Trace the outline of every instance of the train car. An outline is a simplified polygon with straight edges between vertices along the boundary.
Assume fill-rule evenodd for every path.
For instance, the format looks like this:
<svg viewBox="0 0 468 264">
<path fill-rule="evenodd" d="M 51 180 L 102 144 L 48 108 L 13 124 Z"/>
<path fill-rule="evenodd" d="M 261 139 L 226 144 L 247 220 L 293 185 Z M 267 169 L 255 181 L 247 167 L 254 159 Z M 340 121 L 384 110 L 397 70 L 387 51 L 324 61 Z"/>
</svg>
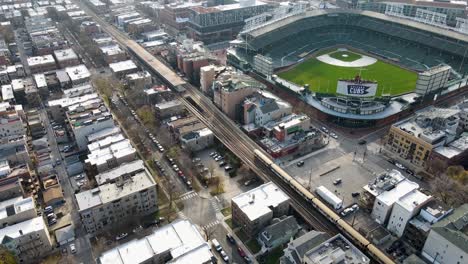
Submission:
<svg viewBox="0 0 468 264">
<path fill-rule="evenodd" d="M 368 251 L 374 258 L 374 259 L 378 259 L 379 262 L 385 264 L 394 264 L 395 262 L 385 254 L 373 244 L 369 244 L 367 247 Z"/>
<path fill-rule="evenodd" d="M 341 217 L 320 200 L 319 198 L 315 197 L 316 198 L 312 199 L 312 205 L 322 212 L 325 216 L 335 223 L 341 218 Z"/>
<path fill-rule="evenodd" d="M 343 219 L 339 219 L 337 222 L 337 224 L 339 227 L 341 229 L 355 240 L 355 242 L 359 243 L 360 246 L 364 248 L 368 246 L 370 243 L 370 241 L 362 235 L 355 229 Z"/>
<path fill-rule="evenodd" d="M 257 149 L 255 149 L 254 152 L 257 158 L 261 160 L 264 163 L 269 166 L 274 162 L 270 159 L 264 154 L 259 150 Z"/>
</svg>

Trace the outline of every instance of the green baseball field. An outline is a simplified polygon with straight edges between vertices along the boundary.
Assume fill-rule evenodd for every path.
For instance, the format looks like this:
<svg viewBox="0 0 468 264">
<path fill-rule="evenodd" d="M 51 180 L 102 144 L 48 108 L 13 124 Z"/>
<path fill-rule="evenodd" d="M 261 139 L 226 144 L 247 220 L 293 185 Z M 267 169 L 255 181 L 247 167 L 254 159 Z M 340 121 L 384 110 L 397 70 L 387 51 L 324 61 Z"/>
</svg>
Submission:
<svg viewBox="0 0 468 264">
<path fill-rule="evenodd" d="M 398 95 L 414 91 L 417 79 L 417 73 L 405 69 L 393 64 L 389 63 L 367 56 L 345 50 L 335 50 L 316 57 L 308 59 L 289 70 L 279 73 L 278 76 L 289 81 L 299 85 L 309 84 L 311 90 L 315 92 L 335 94 L 338 79 L 351 79 L 360 74 L 362 79 L 369 80 L 373 80 L 378 82 L 377 97 L 383 94 Z"/>
</svg>

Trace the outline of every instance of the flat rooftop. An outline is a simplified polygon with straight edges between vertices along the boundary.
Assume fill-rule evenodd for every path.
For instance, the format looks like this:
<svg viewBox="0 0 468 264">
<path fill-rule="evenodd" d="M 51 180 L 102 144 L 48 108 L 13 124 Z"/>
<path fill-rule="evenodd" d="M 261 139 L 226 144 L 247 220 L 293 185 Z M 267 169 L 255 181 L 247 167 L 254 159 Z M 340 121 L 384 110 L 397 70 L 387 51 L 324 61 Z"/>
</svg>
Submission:
<svg viewBox="0 0 468 264">
<path fill-rule="evenodd" d="M 122 61 L 114 63 L 109 64 L 110 69 L 111 67 L 112 72 L 116 73 L 124 71 L 132 70 L 137 68 L 136 64 L 131 60 L 125 60 L 127 61 Z"/>
<path fill-rule="evenodd" d="M 55 61 L 52 55 L 49 54 L 49 55 L 40 56 L 30 57 L 27 58 L 27 62 L 30 67 L 33 67 L 38 65 L 49 64 L 55 64 Z"/>
<path fill-rule="evenodd" d="M 272 182 L 269 182 L 251 190 L 241 194 L 232 198 L 232 202 L 236 204 L 243 213 L 252 221 L 270 212 L 271 212 L 270 206 L 275 207 L 284 202 L 288 201 L 290 198 Z"/>
<path fill-rule="evenodd" d="M 370 263 L 370 259 L 358 249 L 342 235 L 338 234 L 315 247 L 305 253 L 304 258 L 310 260 L 306 262 L 315 263 Z"/>
<path fill-rule="evenodd" d="M 150 235 L 140 239 L 130 241 L 103 253 L 99 259 L 101 264 L 130 264 L 143 263 L 154 256 L 168 251 L 172 257 L 171 263 L 206 263 L 210 261 L 213 256 L 210 250 L 210 247 L 201 234 L 197 227 L 188 220 L 176 220 L 176 221 L 157 229 Z"/>
<path fill-rule="evenodd" d="M 83 79 L 90 78 L 91 75 L 89 71 L 85 65 L 84 64 L 80 64 L 82 65 L 79 65 L 71 67 L 66 67 L 65 70 L 69 76 L 72 81 L 79 80 Z"/>
<path fill-rule="evenodd" d="M 114 127 L 104 129 L 94 133 L 87 136 L 88 142 L 92 143 L 93 142 L 107 137 L 113 135 L 120 133 L 121 131 L 119 127 L 114 126 Z"/>
<path fill-rule="evenodd" d="M 56 50 L 54 51 L 54 55 L 58 62 L 70 60 L 77 60 L 78 58 L 77 54 L 73 51 L 74 50 L 70 48 L 68 49 Z"/>
<path fill-rule="evenodd" d="M 147 189 L 156 185 L 154 180 L 151 175 L 147 174 L 147 172 L 143 171 L 127 179 L 122 183 L 107 183 L 99 186 L 93 189 L 75 194 L 77 202 L 79 211 L 83 211 L 104 204 L 117 200 L 137 192 Z"/>
<path fill-rule="evenodd" d="M 115 158 L 118 159 L 126 156 L 131 155 L 136 153 L 136 151 L 133 147 L 128 139 L 123 140 L 118 142 L 110 145 L 107 147 L 101 149 L 97 149 L 88 154 L 87 159 L 84 161 L 87 163 L 98 166 L 106 163 L 110 160 Z"/>
<path fill-rule="evenodd" d="M 0 229 L 0 241 L 3 241 L 4 237 L 7 236 L 14 239 L 28 235 L 28 234 L 42 230 L 44 230 L 44 232 L 48 232 L 42 216 L 39 216 L 10 226 Z"/>
<path fill-rule="evenodd" d="M 432 197 L 427 195 L 423 193 L 418 190 L 413 190 L 399 200 L 397 203 L 408 211 L 412 212 L 422 204 L 426 203 L 426 202 L 432 198 Z"/>
<path fill-rule="evenodd" d="M 30 197 L 24 198 L 20 196 L 21 197 L 16 197 L 11 199 L 0 202 L 0 219 L 4 219 L 16 214 L 36 208 L 35 207 L 34 200 Z"/>
<path fill-rule="evenodd" d="M 104 184 L 109 181 L 112 181 L 124 175 L 129 175 L 134 174 L 138 172 L 144 171 L 145 169 L 143 162 L 143 161 L 138 159 L 138 160 L 133 161 L 128 163 L 125 163 L 116 168 L 110 170 L 103 173 L 101 173 L 95 176 L 97 184 L 100 185 Z"/>
</svg>

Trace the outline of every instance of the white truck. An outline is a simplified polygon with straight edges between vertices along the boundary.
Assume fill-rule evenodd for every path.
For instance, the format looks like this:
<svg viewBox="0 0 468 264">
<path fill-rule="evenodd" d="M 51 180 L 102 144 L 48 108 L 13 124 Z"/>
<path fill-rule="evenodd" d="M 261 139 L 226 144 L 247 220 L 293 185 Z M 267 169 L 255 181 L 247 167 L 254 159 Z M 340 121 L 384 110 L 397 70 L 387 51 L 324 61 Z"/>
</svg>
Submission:
<svg viewBox="0 0 468 264">
<path fill-rule="evenodd" d="M 332 206 L 335 210 L 339 210 L 343 205 L 343 200 L 338 197 L 332 192 L 325 187 L 323 186 L 318 186 L 315 191 L 320 197 Z"/>
</svg>

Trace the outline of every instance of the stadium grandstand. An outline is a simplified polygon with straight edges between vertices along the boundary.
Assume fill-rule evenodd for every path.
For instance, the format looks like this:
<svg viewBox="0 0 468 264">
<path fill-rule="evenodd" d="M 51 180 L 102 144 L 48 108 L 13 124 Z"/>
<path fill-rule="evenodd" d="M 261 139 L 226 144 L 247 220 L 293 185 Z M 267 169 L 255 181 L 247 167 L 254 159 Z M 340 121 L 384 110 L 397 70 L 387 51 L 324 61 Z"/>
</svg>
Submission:
<svg viewBox="0 0 468 264">
<path fill-rule="evenodd" d="M 393 122 L 402 116 L 404 111 L 411 111 L 411 106 L 430 99 L 441 98 L 461 92 L 466 88 L 468 76 L 468 35 L 411 20 L 369 11 L 337 8 L 333 9 L 316 9 L 287 14 L 275 18 L 275 14 L 268 16 L 276 19 L 258 17 L 251 19 L 263 22 L 245 28 L 231 44 L 228 54 L 228 63 L 245 71 L 253 70 L 268 81 L 297 95 L 316 109 L 318 118 L 347 126 L 379 126 Z M 374 85 L 364 84 L 365 79 L 373 81 Z M 427 85 L 434 80 L 440 80 L 437 85 Z"/>
<path fill-rule="evenodd" d="M 468 61 L 464 59 L 468 54 L 468 36 L 417 22 L 373 12 L 343 9 L 317 9 L 283 19 L 261 27 L 241 33 L 238 40 L 234 42 L 236 49 L 230 54 L 248 62 L 252 62 L 253 56 L 259 53 L 271 57 L 275 68 L 291 65 L 302 60 L 304 54 L 309 54 L 321 49 L 337 45 L 348 45 L 354 48 L 397 63 L 417 71 L 422 71 L 442 63 L 447 64 L 463 76 L 468 70 Z"/>
</svg>

